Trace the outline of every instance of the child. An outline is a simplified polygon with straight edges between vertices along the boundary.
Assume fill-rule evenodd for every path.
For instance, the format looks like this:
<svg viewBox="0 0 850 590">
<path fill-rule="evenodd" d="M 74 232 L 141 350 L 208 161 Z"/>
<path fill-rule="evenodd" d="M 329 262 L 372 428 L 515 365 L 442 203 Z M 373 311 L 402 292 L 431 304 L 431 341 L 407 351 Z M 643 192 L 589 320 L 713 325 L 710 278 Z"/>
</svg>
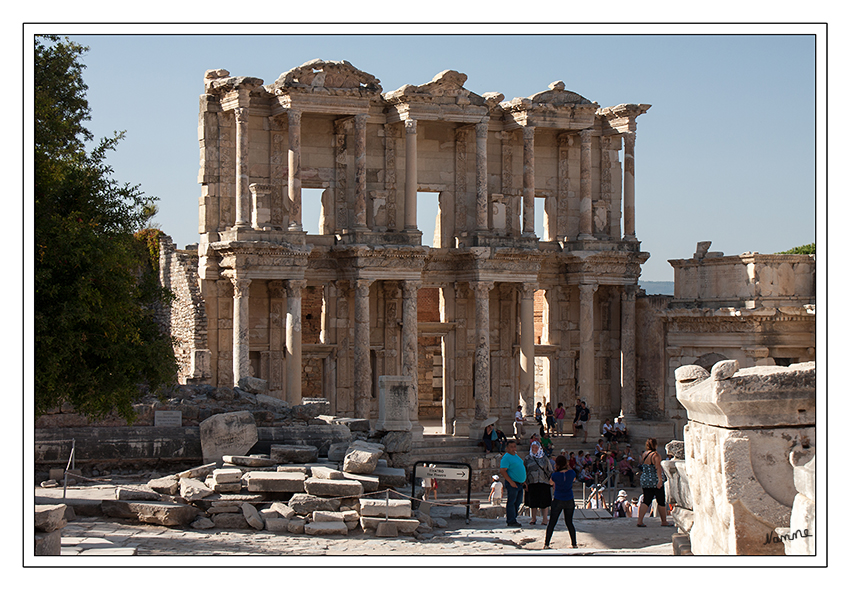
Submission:
<svg viewBox="0 0 850 590">
<path fill-rule="evenodd" d="M 489 501 L 492 505 L 496 505 L 500 506 L 502 502 L 502 494 L 503 484 L 499 480 L 499 475 L 492 475 L 493 482 L 490 487 Z"/>
</svg>

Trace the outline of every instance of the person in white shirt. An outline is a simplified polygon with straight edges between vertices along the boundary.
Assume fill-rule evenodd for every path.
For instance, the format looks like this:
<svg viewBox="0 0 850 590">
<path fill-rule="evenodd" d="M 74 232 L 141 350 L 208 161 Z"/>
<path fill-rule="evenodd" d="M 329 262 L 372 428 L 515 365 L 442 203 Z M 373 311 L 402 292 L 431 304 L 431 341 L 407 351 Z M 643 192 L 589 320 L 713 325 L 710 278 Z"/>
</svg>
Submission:
<svg viewBox="0 0 850 590">
<path fill-rule="evenodd" d="M 503 485 L 499 479 L 499 475 L 492 475 L 493 482 L 490 487 L 490 494 L 488 499 L 491 504 L 501 506 L 502 502 L 502 495 Z"/>
<path fill-rule="evenodd" d="M 522 406 L 518 404 L 517 409 L 515 415 L 514 428 L 515 438 L 520 441 L 524 435 L 524 417 L 522 411 Z"/>
</svg>

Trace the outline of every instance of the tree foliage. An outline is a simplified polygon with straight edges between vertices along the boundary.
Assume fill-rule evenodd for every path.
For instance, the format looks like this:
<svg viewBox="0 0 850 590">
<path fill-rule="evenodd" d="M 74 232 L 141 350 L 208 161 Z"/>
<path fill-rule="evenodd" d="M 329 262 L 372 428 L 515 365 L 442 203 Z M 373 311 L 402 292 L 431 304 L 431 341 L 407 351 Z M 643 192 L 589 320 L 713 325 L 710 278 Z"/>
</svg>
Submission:
<svg viewBox="0 0 850 590">
<path fill-rule="evenodd" d="M 167 301 L 170 294 L 159 286 L 157 262 L 151 255 L 151 230 L 136 236 L 155 209 L 154 198 L 145 196 L 137 186 L 117 184 L 105 159 L 124 134 L 102 139 L 87 153 L 86 142 L 94 139 L 83 123 L 91 118 L 80 58 L 87 49 L 66 39 L 51 36 L 35 38 L 35 151 L 34 160 L 35 278 L 35 416 L 68 401 L 78 412 L 96 419 L 114 410 L 130 423 L 134 417 L 132 405 L 146 387 L 153 391 L 173 381 L 176 368 L 171 342 L 154 321 L 155 309 Z"/>
<path fill-rule="evenodd" d="M 793 248 L 789 250 L 778 253 L 780 254 L 790 254 L 815 255 L 815 244 L 811 243 Z"/>
</svg>

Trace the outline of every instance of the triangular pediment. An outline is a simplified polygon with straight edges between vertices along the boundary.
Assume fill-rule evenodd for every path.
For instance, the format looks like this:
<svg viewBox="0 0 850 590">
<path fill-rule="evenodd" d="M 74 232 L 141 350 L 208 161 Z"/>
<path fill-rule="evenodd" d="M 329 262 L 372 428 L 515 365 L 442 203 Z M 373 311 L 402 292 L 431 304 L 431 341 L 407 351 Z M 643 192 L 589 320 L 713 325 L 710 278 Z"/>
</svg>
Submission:
<svg viewBox="0 0 850 590">
<path fill-rule="evenodd" d="M 471 104 L 481 106 L 488 104 L 484 98 L 466 89 L 463 85 L 467 79 L 466 74 L 452 70 L 445 70 L 435 75 L 431 81 L 418 86 L 407 84 L 396 90 L 383 95 L 385 100 L 391 103 L 417 101 L 417 100 L 428 101 L 436 100 L 440 102 L 450 101 L 459 104 Z"/>
<path fill-rule="evenodd" d="M 370 74 L 355 67 L 348 61 L 334 61 L 315 59 L 281 74 L 276 81 L 266 88 L 271 92 L 278 94 L 287 94 L 293 92 L 307 92 L 337 94 L 380 94 L 382 88 L 378 79 Z"/>
</svg>

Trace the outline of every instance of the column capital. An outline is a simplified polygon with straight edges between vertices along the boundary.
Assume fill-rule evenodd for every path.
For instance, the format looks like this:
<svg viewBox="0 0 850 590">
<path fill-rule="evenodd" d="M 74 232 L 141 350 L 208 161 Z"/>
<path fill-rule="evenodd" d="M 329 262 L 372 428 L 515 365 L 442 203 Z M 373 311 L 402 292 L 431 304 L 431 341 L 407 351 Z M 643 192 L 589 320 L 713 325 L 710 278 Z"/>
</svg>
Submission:
<svg viewBox="0 0 850 590">
<path fill-rule="evenodd" d="M 528 141 L 534 139 L 535 131 L 535 127 L 531 126 L 523 126 L 522 131 L 523 141 Z"/>
<path fill-rule="evenodd" d="M 302 113 L 302 111 L 297 109 L 289 109 L 287 112 L 287 118 L 290 125 L 297 124 L 295 125 L 300 125 Z"/>
<path fill-rule="evenodd" d="M 417 134 L 417 119 L 406 119 L 402 122 L 404 123 L 405 130 L 407 134 Z"/>
<path fill-rule="evenodd" d="M 234 297 L 240 297 L 247 296 L 250 285 L 252 280 L 244 277 L 230 276 L 229 278 L 234 288 Z"/>
<path fill-rule="evenodd" d="M 577 286 L 579 286 L 580 294 L 583 296 L 592 295 L 597 291 L 599 286 L 598 283 L 582 283 Z"/>
<path fill-rule="evenodd" d="M 286 291 L 287 297 L 300 296 L 302 289 L 307 286 L 307 281 L 302 279 L 288 279 L 284 281 L 284 286 Z"/>
<path fill-rule="evenodd" d="M 636 131 L 626 131 L 621 133 L 621 135 L 626 145 L 631 145 L 633 148 L 635 143 L 636 137 Z"/>
<path fill-rule="evenodd" d="M 491 281 L 477 281 L 469 283 L 469 288 L 473 293 L 476 299 L 481 298 L 488 297 L 490 291 L 495 287 L 495 282 Z"/>
<path fill-rule="evenodd" d="M 488 134 L 489 126 L 489 118 L 488 118 L 476 124 L 475 125 L 476 138 L 480 139 L 486 139 Z"/>
<path fill-rule="evenodd" d="M 422 281 L 416 280 L 402 280 L 401 283 L 403 295 L 405 299 L 416 296 L 422 284 Z"/>
<path fill-rule="evenodd" d="M 234 111 L 235 117 L 237 124 L 247 124 L 249 116 L 248 107 L 241 106 L 235 108 Z"/>
<path fill-rule="evenodd" d="M 358 294 L 363 295 L 365 290 L 365 295 L 369 295 L 368 294 L 369 289 L 374 281 L 374 279 L 369 279 L 359 278 L 352 281 L 352 287 Z"/>
<path fill-rule="evenodd" d="M 520 283 L 519 286 L 519 290 L 521 295 L 523 299 L 529 299 L 534 297 L 534 295 L 538 288 L 538 285 L 535 283 Z"/>
<path fill-rule="evenodd" d="M 579 133 L 582 143 L 588 143 L 591 141 L 593 129 L 589 128 L 586 129 L 582 129 Z"/>
<path fill-rule="evenodd" d="M 273 299 L 282 299 L 285 293 L 284 284 L 285 283 L 281 280 L 268 281 L 267 286 L 269 293 L 269 297 Z"/>
<path fill-rule="evenodd" d="M 355 128 L 364 128 L 369 118 L 369 115 L 365 113 L 359 113 L 354 116 Z"/>
<path fill-rule="evenodd" d="M 634 285 L 626 285 L 621 296 L 623 301 L 635 301 L 636 297 L 638 286 Z"/>
</svg>

